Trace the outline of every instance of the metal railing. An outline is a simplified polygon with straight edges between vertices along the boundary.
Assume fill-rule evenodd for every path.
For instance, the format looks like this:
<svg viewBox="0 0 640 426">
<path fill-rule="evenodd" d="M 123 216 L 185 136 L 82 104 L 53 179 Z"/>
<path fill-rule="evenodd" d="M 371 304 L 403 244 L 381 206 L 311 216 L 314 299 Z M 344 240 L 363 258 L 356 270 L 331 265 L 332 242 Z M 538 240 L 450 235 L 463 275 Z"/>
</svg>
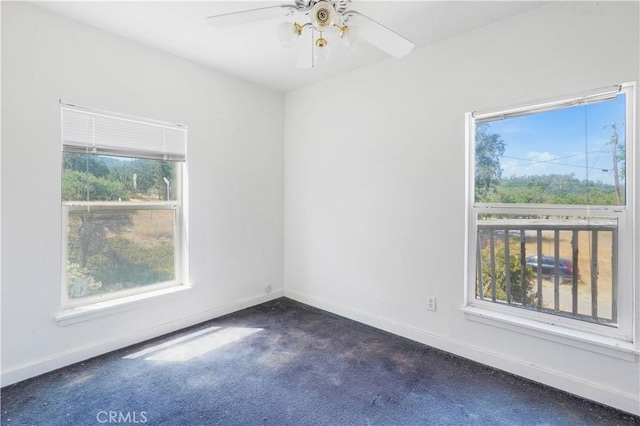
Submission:
<svg viewBox="0 0 640 426">
<path fill-rule="evenodd" d="M 603 324 L 617 324 L 617 278 L 618 274 L 617 255 L 618 236 L 616 220 L 602 220 L 595 222 L 583 220 L 566 220 L 493 219 L 478 221 L 477 231 L 476 292 L 477 299 Z"/>
</svg>

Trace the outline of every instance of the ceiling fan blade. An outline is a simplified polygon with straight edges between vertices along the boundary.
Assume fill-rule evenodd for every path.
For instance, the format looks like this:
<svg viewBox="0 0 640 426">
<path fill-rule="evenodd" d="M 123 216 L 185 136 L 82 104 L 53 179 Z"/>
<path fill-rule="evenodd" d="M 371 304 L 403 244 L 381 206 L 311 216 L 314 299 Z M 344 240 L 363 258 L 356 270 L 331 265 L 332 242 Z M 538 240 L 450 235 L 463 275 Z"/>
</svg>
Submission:
<svg viewBox="0 0 640 426">
<path fill-rule="evenodd" d="M 217 27 L 222 27 L 252 22 L 290 15 L 298 9 L 292 5 L 277 5 L 275 6 L 271 6 L 216 15 L 206 17 L 209 23 Z"/>
<path fill-rule="evenodd" d="M 301 69 L 305 69 L 314 67 L 313 58 L 313 31 L 305 31 L 299 38 L 296 44 L 297 56 L 297 68 Z"/>
<path fill-rule="evenodd" d="M 390 55 L 399 58 L 409 54 L 414 47 L 414 43 L 383 25 L 363 14 L 356 11 L 346 11 L 343 15 L 349 22 L 352 17 L 357 17 L 358 24 L 363 35 L 364 40 L 384 51 Z"/>
</svg>

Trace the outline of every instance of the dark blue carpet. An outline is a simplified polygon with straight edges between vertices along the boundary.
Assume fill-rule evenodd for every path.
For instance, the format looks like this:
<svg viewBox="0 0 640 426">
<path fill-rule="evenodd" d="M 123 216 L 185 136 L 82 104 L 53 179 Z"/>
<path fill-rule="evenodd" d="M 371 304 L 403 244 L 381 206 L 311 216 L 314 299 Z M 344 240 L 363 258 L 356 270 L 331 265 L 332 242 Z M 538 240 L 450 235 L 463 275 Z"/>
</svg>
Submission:
<svg viewBox="0 0 640 426">
<path fill-rule="evenodd" d="M 345 319 L 288 299 L 283 298 L 254 307 L 1 389 L 2 425 L 88 425 L 111 424 L 189 425 L 624 425 L 640 424 L 640 418 L 510 375 L 382 331 Z"/>
</svg>

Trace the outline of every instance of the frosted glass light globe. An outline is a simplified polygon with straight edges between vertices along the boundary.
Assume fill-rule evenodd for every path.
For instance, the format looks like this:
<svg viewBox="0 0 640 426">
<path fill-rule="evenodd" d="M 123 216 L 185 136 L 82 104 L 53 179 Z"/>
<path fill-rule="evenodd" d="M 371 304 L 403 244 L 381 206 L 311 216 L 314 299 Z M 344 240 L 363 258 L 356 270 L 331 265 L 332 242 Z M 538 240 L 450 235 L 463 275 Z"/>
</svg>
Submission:
<svg viewBox="0 0 640 426">
<path fill-rule="evenodd" d="M 314 54 L 314 61 L 316 64 L 320 64 L 326 62 L 330 56 L 330 52 L 329 47 L 325 45 L 324 47 L 314 47 L 313 56 Z"/>
<path fill-rule="evenodd" d="M 295 24 L 288 22 L 284 22 L 279 24 L 277 28 L 277 34 L 279 38 L 281 43 L 284 47 L 289 48 L 294 47 L 299 37 Z"/>
<path fill-rule="evenodd" d="M 362 32 L 357 28 L 359 27 L 349 26 L 342 36 L 343 41 L 345 46 L 352 51 L 357 50 L 360 43 L 362 39 Z"/>
</svg>

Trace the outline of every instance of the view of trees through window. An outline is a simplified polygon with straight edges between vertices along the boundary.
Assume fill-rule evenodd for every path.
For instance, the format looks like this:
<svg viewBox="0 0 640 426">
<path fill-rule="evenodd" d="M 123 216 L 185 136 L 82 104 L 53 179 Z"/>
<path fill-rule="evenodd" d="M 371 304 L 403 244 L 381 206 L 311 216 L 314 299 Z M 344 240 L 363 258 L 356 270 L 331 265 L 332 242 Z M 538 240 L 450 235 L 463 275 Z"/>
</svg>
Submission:
<svg viewBox="0 0 640 426">
<path fill-rule="evenodd" d="M 589 320 L 595 322 L 616 322 L 616 287 L 617 221 L 615 216 L 605 217 L 581 216 L 570 211 L 573 205 L 584 210 L 591 206 L 625 206 L 626 200 L 625 93 L 620 93 L 610 100 L 504 118 L 497 115 L 495 119 L 484 120 L 475 126 L 475 182 L 474 204 L 482 213 L 477 213 L 476 297 Z M 549 206 L 544 214 L 539 211 L 513 214 L 509 206 L 513 205 Z M 489 205 L 506 207 L 483 209 Z"/>
<path fill-rule="evenodd" d="M 563 204 L 598 205 L 625 205 L 625 180 L 626 176 L 625 145 L 625 94 L 619 94 L 614 100 L 537 113 L 483 123 L 476 126 L 475 189 L 475 202 L 486 203 Z"/>
<path fill-rule="evenodd" d="M 166 161 L 72 153 L 66 151 L 63 155 L 62 195 L 66 221 L 67 284 L 68 298 L 75 299 L 95 295 L 101 295 L 152 284 L 173 281 L 176 274 L 175 267 L 174 238 L 176 215 L 175 203 L 177 199 L 176 164 Z"/>
</svg>

